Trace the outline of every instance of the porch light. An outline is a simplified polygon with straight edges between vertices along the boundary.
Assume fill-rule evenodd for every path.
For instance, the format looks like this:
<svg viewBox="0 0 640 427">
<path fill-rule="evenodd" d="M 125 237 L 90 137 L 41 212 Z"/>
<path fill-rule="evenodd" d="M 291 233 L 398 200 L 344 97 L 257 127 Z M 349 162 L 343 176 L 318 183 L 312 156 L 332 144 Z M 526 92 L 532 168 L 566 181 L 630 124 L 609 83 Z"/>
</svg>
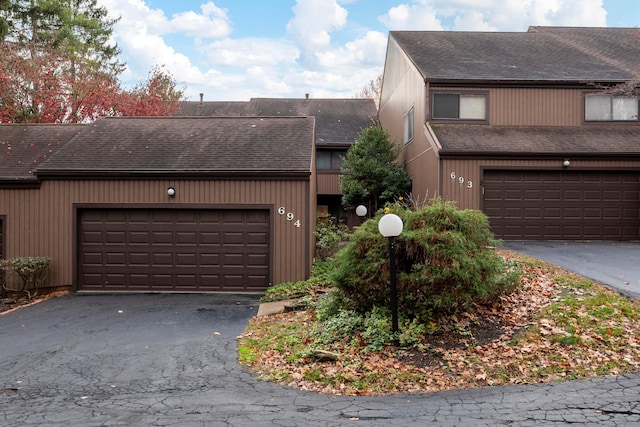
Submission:
<svg viewBox="0 0 640 427">
<path fill-rule="evenodd" d="M 169 187 L 168 186 L 167 193 L 169 197 L 174 197 L 176 193 L 176 191 L 174 187 Z"/>
<path fill-rule="evenodd" d="M 570 164 L 570 160 L 566 159 L 563 162 L 563 167 L 568 167 Z"/>
</svg>

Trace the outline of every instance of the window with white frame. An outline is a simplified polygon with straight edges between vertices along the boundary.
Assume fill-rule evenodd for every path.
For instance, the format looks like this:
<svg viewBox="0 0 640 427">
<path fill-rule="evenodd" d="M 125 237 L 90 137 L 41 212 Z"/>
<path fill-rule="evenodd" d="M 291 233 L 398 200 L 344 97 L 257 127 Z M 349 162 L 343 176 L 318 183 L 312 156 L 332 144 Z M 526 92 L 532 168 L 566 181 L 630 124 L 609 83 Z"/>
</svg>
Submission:
<svg viewBox="0 0 640 427">
<path fill-rule="evenodd" d="M 639 101 L 637 97 L 618 96 L 607 94 L 599 94 L 595 95 L 585 95 L 585 121 L 638 121 L 638 109 Z"/>
<path fill-rule="evenodd" d="M 414 136 L 414 108 L 412 107 L 404 114 L 404 144 L 406 144 L 413 140 Z"/>
<path fill-rule="evenodd" d="M 432 119 L 474 120 L 487 120 L 487 95 L 483 94 L 444 93 L 434 93 L 432 105 Z"/>
</svg>

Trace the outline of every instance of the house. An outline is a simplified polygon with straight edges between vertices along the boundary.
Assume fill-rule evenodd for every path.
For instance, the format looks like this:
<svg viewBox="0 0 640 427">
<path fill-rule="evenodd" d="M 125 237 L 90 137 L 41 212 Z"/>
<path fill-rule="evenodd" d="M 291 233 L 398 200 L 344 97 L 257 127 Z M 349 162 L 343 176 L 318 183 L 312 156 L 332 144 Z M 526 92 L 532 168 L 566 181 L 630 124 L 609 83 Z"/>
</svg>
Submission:
<svg viewBox="0 0 640 427">
<path fill-rule="evenodd" d="M 379 113 L 380 124 L 402 148 L 401 158 L 413 180 L 413 198 L 419 203 L 433 197 L 455 201 L 460 208 L 479 209 L 486 213 L 496 237 L 503 239 L 637 240 L 640 236 L 640 132 L 638 97 L 621 94 L 606 89 L 638 77 L 640 61 L 640 30 L 633 28 L 530 27 L 528 31 L 507 33 L 488 32 L 394 31 L 389 34 Z"/>
<path fill-rule="evenodd" d="M 308 277 L 313 254 L 316 201 L 314 155 L 315 145 L 315 119 L 311 117 L 155 117 L 151 118 L 103 118 L 86 125 L 0 125 L 0 253 L 7 258 L 22 256 L 47 256 L 53 258 L 47 284 L 82 291 L 261 292 L 273 283 L 302 280 Z"/>
<path fill-rule="evenodd" d="M 342 207 L 339 177 L 342 165 L 342 159 L 361 131 L 368 126 L 377 122 L 377 109 L 373 99 L 321 99 L 311 98 L 307 95 L 303 98 L 253 98 L 248 102 L 224 102 L 220 101 L 210 102 L 186 102 L 176 115 L 197 117 L 214 116 L 253 116 L 270 117 L 301 116 L 314 117 L 316 125 L 315 145 L 316 147 L 317 213 L 319 217 L 331 216 L 350 226 L 358 225 L 360 221 L 354 212 L 347 212 Z"/>
</svg>

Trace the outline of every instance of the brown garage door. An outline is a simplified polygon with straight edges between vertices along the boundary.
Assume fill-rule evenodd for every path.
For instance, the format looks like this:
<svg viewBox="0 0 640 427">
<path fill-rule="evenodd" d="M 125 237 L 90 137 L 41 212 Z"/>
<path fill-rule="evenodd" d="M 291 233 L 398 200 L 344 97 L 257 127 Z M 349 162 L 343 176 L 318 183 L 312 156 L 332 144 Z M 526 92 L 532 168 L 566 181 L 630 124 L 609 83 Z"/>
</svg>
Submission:
<svg viewBox="0 0 640 427">
<path fill-rule="evenodd" d="M 611 240 L 633 240 L 639 238 L 640 184 L 640 175 L 636 172 L 592 171 L 568 171 L 486 170 L 484 174 L 483 210 L 489 217 L 492 228 L 497 237 L 505 240 L 526 239 Z"/>
<path fill-rule="evenodd" d="M 87 209 L 79 211 L 79 290 L 122 291 L 250 291 L 261 291 L 267 288 L 269 281 L 270 235 L 270 212 L 265 210 L 127 209 Z"/>
</svg>

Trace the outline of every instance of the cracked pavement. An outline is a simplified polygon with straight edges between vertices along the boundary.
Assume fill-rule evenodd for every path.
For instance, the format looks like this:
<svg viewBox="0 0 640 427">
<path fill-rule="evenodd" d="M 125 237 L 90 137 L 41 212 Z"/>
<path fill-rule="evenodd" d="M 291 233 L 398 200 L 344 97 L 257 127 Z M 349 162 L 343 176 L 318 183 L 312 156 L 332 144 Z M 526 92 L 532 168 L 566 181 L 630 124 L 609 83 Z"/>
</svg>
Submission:
<svg viewBox="0 0 640 427">
<path fill-rule="evenodd" d="M 564 383 L 484 388 L 424 394 L 377 397 L 351 397 L 320 395 L 261 381 L 238 366 L 236 340 L 258 308 L 259 295 L 152 294 L 126 295 L 72 294 L 0 316 L 0 426 L 357 426 L 406 426 L 431 424 L 442 426 L 481 426 L 600 425 L 605 426 L 640 425 L 640 374 Z"/>
</svg>

